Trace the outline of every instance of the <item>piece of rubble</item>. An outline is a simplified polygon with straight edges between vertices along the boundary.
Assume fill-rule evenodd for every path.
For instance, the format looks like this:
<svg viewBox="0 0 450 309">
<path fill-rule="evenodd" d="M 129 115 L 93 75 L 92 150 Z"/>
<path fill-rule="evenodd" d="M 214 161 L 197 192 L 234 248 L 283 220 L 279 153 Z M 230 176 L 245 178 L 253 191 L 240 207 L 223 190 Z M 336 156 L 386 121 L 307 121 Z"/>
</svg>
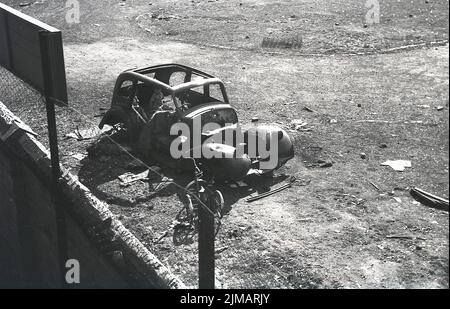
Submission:
<svg viewBox="0 0 450 309">
<path fill-rule="evenodd" d="M 380 189 L 376 184 L 369 180 L 368 182 L 378 191 L 380 191 Z"/>
<path fill-rule="evenodd" d="M 393 197 L 393 198 L 397 203 L 401 204 L 402 202 L 401 198 L 397 197 Z"/>
<path fill-rule="evenodd" d="M 396 171 L 404 171 L 406 167 L 407 168 L 411 168 L 412 166 L 411 161 L 407 160 L 388 160 L 380 164 L 384 166 L 389 166 Z"/>
<path fill-rule="evenodd" d="M 87 154 L 75 153 L 76 154 L 72 154 L 72 157 L 78 160 L 78 161 L 82 161 L 83 159 L 87 157 Z"/>
<path fill-rule="evenodd" d="M 313 130 L 311 128 L 307 128 L 308 123 L 303 121 L 304 120 L 299 119 L 295 119 L 291 121 L 290 126 L 292 130 L 299 131 L 309 131 Z"/>
<path fill-rule="evenodd" d="M 334 164 L 330 161 L 325 161 L 319 160 L 318 163 L 319 163 L 319 167 L 324 168 L 332 167 L 333 165 Z"/>
<path fill-rule="evenodd" d="M 167 231 L 165 231 L 162 233 L 161 234 L 154 242 L 156 244 L 158 243 L 165 237 L 170 233 L 166 230 Z"/>
<path fill-rule="evenodd" d="M 114 127 L 107 125 L 103 125 L 105 126 L 101 129 L 95 127 L 87 129 L 80 130 L 77 128 L 76 130 L 65 135 L 66 137 L 71 138 L 77 139 L 79 141 L 90 139 L 91 139 L 98 136 L 103 133 L 110 131 Z"/>
<path fill-rule="evenodd" d="M 138 174 L 135 174 L 128 172 L 122 175 L 118 176 L 120 183 L 121 186 L 128 186 L 133 183 L 140 180 L 148 180 L 148 178 L 149 170 L 147 170 L 143 172 Z"/>
<path fill-rule="evenodd" d="M 221 253 L 229 248 L 228 246 L 223 246 L 225 247 L 222 247 L 215 249 L 215 253 L 217 254 Z"/>
<path fill-rule="evenodd" d="M 313 112 L 315 111 L 310 108 L 306 106 L 305 106 L 301 109 L 309 112 Z"/>
</svg>

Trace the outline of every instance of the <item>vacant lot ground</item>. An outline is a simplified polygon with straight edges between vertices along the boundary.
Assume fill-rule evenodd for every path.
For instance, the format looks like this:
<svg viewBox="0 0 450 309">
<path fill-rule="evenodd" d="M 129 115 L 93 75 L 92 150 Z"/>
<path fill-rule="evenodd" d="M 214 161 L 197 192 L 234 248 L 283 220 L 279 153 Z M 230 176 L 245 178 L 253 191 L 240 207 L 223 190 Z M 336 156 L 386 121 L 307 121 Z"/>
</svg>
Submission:
<svg viewBox="0 0 450 309">
<path fill-rule="evenodd" d="M 171 186 L 155 197 L 150 196 L 159 179 L 125 188 L 120 187 L 117 176 L 130 170 L 134 160 L 117 148 L 78 161 L 72 154 L 83 153 L 92 142 L 63 138 L 76 129 L 92 129 L 99 121 L 100 107 L 109 108 L 115 77 L 125 69 L 168 62 L 180 63 L 199 68 L 224 80 L 232 103 L 237 109 L 241 122 L 247 123 L 253 117 L 289 128 L 292 120 L 300 119 L 308 123 L 309 132 L 290 131 L 295 141 L 296 156 L 270 180 L 253 181 L 253 187 L 225 188 L 226 211 L 215 247 L 225 249 L 217 255 L 217 278 L 228 288 L 323 288 L 448 288 L 449 221 L 448 212 L 432 209 L 415 202 L 408 193 L 408 188 L 415 186 L 448 198 L 449 189 L 448 174 L 449 145 L 448 130 L 448 44 L 432 45 L 448 39 L 448 1 L 382 1 L 380 24 L 364 26 L 366 11 L 363 1 L 151 1 L 81 1 L 80 24 L 69 25 L 65 21 L 66 7 L 59 1 L 46 1 L 19 9 L 63 29 L 65 38 L 65 52 L 71 106 L 88 117 L 68 109 L 58 109 L 58 124 L 62 159 L 95 193 L 109 203 L 112 211 L 176 274 L 190 286 L 197 286 L 197 248 L 195 239 L 187 242 L 169 228 L 181 206 L 175 187 Z M 46 128 L 44 106 L 38 102 L 21 102 L 11 99 L 13 94 L 3 92 L 0 99 L 45 138 Z M 294 175 L 299 179 L 291 189 L 253 203 L 246 203 L 245 198 L 262 186 L 278 183 L 285 175 Z M 288 40 L 301 37 L 302 47 L 295 49 L 269 49 L 260 47 L 264 38 Z M 379 163 L 395 159 L 411 160 L 412 168 L 398 173 Z M 428 47 L 385 53 L 386 49 L 423 43 Z M 188 177 L 164 170 L 165 174 L 182 184 L 188 181 Z M 318 160 L 332 161 L 332 167 L 319 168 Z M 168 235 L 157 244 L 154 240 L 168 230 Z"/>
</svg>

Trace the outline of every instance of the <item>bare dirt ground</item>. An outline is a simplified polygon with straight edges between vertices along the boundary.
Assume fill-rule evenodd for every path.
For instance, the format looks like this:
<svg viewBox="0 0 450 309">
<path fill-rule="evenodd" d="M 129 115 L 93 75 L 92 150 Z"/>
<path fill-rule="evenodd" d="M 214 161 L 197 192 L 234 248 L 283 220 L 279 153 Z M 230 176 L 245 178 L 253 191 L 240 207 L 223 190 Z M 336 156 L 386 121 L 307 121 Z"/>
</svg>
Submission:
<svg viewBox="0 0 450 309">
<path fill-rule="evenodd" d="M 290 132 L 295 141 L 296 156 L 270 180 L 252 181 L 256 188 L 278 183 L 286 175 L 295 175 L 298 180 L 292 188 L 254 203 L 246 203 L 244 199 L 256 191 L 252 187 L 225 188 L 226 211 L 215 247 L 225 249 L 216 255 L 217 277 L 226 288 L 448 288 L 449 223 L 448 212 L 436 210 L 417 203 L 409 195 L 408 188 L 416 186 L 447 198 L 449 194 L 448 165 L 449 161 L 448 44 L 431 45 L 448 39 L 448 1 L 381 1 L 381 23 L 364 27 L 365 1 L 234 1 L 81 1 L 81 24 L 68 25 L 64 18 L 67 10 L 61 1 L 46 1 L 19 8 L 16 1 L 4 2 L 62 29 L 65 37 L 65 53 L 71 106 L 84 114 L 87 118 L 69 109 L 57 109 L 62 159 L 94 193 L 109 203 L 112 211 L 176 274 L 189 286 L 197 285 L 197 248 L 195 239 L 187 242 L 172 231 L 158 243 L 153 242 L 170 227 L 181 205 L 175 188 L 170 186 L 157 196 L 149 197 L 159 179 L 125 188 L 120 187 L 117 176 L 130 170 L 134 164 L 131 157 L 114 147 L 79 161 L 71 156 L 75 153 L 84 153 L 91 142 L 63 138 L 73 130 L 93 128 L 98 122 L 99 107 L 109 108 L 115 77 L 125 69 L 168 62 L 180 63 L 199 68 L 224 80 L 232 103 L 237 108 L 241 123 L 247 123 L 255 116 L 268 123 L 277 123 L 287 128 L 294 119 L 304 120 L 312 130 L 307 132 Z M 45 139 L 46 130 L 44 106 L 38 102 L 28 104 L 13 101 L 5 103 Z M 299 37 L 303 38 L 300 49 L 266 49 L 261 47 L 262 38 Z M 412 160 L 412 168 L 401 173 L 379 164 L 390 159 Z M 428 46 L 385 54 L 386 49 L 423 43 Z M 164 169 L 165 173 L 183 185 L 189 178 Z M 333 162 L 331 167 L 319 168 L 318 160 Z"/>
</svg>

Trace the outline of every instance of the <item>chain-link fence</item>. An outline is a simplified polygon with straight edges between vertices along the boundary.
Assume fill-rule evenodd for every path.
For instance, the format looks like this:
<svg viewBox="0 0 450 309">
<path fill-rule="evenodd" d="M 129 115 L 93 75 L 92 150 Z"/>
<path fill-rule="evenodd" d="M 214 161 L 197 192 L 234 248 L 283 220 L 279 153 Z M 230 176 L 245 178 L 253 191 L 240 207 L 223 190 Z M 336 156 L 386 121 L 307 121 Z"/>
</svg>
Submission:
<svg viewBox="0 0 450 309">
<path fill-rule="evenodd" d="M 40 136 L 39 139 L 47 146 L 47 124 L 45 104 L 40 93 L 19 78 L 0 65 L 0 101 L 4 104 L 18 117 L 28 125 Z"/>
</svg>

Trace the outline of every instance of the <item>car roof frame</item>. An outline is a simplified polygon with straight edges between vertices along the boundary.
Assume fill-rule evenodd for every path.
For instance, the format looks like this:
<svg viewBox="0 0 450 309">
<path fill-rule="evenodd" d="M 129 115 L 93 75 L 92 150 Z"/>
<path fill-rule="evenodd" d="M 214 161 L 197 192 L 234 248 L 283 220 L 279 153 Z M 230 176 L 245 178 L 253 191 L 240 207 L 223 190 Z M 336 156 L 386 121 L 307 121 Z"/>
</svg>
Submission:
<svg viewBox="0 0 450 309">
<path fill-rule="evenodd" d="M 214 84 L 218 84 L 223 90 L 225 103 L 229 103 L 228 96 L 225 90 L 225 86 L 221 80 L 209 74 L 187 66 L 172 63 L 170 64 L 165 64 L 141 68 L 132 69 L 122 72 L 119 76 L 118 81 L 121 82 L 127 79 L 135 79 L 156 87 L 160 87 L 162 90 L 171 95 L 175 95 L 191 88 Z M 179 72 L 188 72 L 196 74 L 204 78 L 180 84 L 175 86 L 171 86 L 154 78 L 150 77 L 144 74 L 154 73 L 159 70 L 164 69 L 172 69 L 170 68 L 179 69 Z"/>
</svg>

